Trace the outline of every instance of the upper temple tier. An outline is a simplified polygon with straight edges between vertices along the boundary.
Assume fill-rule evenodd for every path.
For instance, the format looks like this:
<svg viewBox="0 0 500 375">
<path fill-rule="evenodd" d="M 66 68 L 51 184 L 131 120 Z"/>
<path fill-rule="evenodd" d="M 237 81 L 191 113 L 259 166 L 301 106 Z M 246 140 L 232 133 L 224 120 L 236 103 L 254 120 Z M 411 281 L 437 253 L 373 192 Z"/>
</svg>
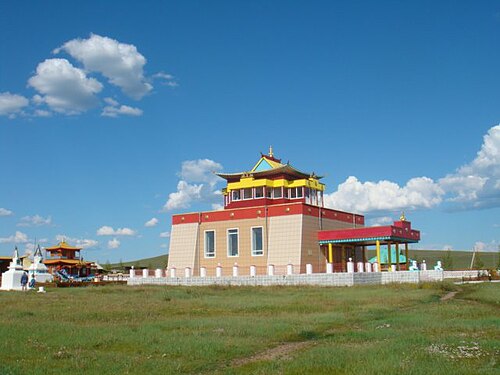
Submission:
<svg viewBox="0 0 500 375">
<path fill-rule="evenodd" d="M 289 164 L 282 164 L 280 159 L 274 157 L 271 149 L 268 155 L 261 154 L 261 158 L 259 160 L 250 171 L 229 174 L 223 173 L 218 173 L 217 175 L 227 180 L 227 187 L 222 190 L 224 198 L 224 208 L 238 208 L 300 202 L 316 206 L 323 207 L 323 193 L 325 189 L 325 185 L 318 181 L 323 177 L 317 176 L 313 173 L 305 173 L 294 168 Z"/>
</svg>

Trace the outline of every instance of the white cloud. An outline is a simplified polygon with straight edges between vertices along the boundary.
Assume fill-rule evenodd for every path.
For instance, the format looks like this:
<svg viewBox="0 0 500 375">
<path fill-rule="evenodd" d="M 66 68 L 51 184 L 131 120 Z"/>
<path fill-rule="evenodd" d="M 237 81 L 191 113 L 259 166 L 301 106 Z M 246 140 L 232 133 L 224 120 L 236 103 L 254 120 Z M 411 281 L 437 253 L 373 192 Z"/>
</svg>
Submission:
<svg viewBox="0 0 500 375">
<path fill-rule="evenodd" d="M 495 252 L 500 251 L 500 242 L 499 242 L 495 240 L 490 241 L 492 242 L 486 243 L 481 241 L 477 241 L 474 245 L 473 248 L 481 252 Z"/>
<path fill-rule="evenodd" d="M 98 100 L 95 94 L 99 93 L 103 88 L 102 84 L 93 78 L 88 78 L 83 70 L 75 67 L 66 59 L 48 59 L 38 65 L 36 70 L 36 74 L 28 80 L 29 85 L 36 89 L 42 95 L 38 95 L 33 98 L 34 102 L 38 104 L 45 103 L 53 110 L 60 113 L 69 114 L 77 114 L 94 107 L 98 104 Z"/>
<path fill-rule="evenodd" d="M 168 248 L 168 244 L 162 244 L 161 243 L 160 248 L 164 249 L 162 248 Z"/>
<path fill-rule="evenodd" d="M 156 79 L 160 79 L 161 80 L 161 84 L 166 86 L 173 87 L 177 87 L 178 85 L 178 83 L 176 82 L 174 77 L 170 74 L 164 73 L 165 72 L 161 72 L 154 74 L 152 77 Z"/>
<path fill-rule="evenodd" d="M 65 51 L 78 61 L 82 62 L 86 70 L 90 71 L 99 72 L 107 78 L 111 84 L 120 87 L 125 94 L 135 99 L 140 99 L 145 95 L 152 90 L 152 85 L 145 80 L 143 69 L 147 59 L 139 53 L 134 45 L 130 44 L 121 43 L 114 39 L 93 34 L 87 39 L 74 39 L 67 42 L 62 46 L 53 51 L 56 53 Z"/>
<path fill-rule="evenodd" d="M 98 245 L 98 241 L 90 239 L 74 238 L 59 234 L 55 236 L 55 237 L 57 241 L 65 241 L 71 245 L 77 247 L 86 249 L 99 246 Z"/>
<path fill-rule="evenodd" d="M 166 231 L 168 232 L 164 232 L 160 233 L 159 237 L 160 236 L 162 238 L 169 238 L 170 236 L 170 232 Z"/>
<path fill-rule="evenodd" d="M 28 236 L 24 233 L 19 231 L 16 231 L 15 234 L 8 237 L 0 238 L 0 243 L 24 243 L 29 242 Z"/>
<path fill-rule="evenodd" d="M 52 116 L 52 114 L 51 112 L 46 110 L 36 109 L 34 112 L 34 116 L 37 117 L 48 117 Z"/>
<path fill-rule="evenodd" d="M 108 241 L 108 248 L 111 249 L 115 249 L 119 247 L 120 246 L 120 242 L 117 238 L 113 238 L 113 239 Z"/>
<path fill-rule="evenodd" d="M 222 170 L 222 165 L 214 161 L 207 159 L 200 159 L 198 160 L 184 161 L 179 176 L 181 179 L 178 183 L 176 192 L 170 193 L 168 199 L 163 208 L 165 210 L 171 210 L 191 207 L 192 203 L 198 202 L 217 203 L 216 201 L 220 200 L 220 192 L 216 189 L 216 185 L 220 178 L 213 173 Z"/>
<path fill-rule="evenodd" d="M 143 225 L 146 227 L 153 227 L 157 225 L 159 221 L 158 220 L 158 219 L 153 217 L 153 218 L 148 221 Z"/>
<path fill-rule="evenodd" d="M 23 96 L 15 94 L 12 94 L 8 92 L 0 93 L 0 116 L 6 116 L 13 117 L 17 114 L 21 112 L 24 107 L 28 106 L 29 100 Z"/>
<path fill-rule="evenodd" d="M 119 228 L 115 230 L 112 227 L 108 226 L 103 226 L 97 230 L 97 235 L 100 236 L 133 236 L 137 233 L 135 231 L 129 228 Z"/>
<path fill-rule="evenodd" d="M 425 177 L 419 177 L 410 179 L 405 186 L 401 187 L 396 183 L 384 180 L 377 182 L 360 182 L 355 176 L 349 176 L 347 180 L 339 185 L 336 192 L 329 194 L 324 194 L 325 206 L 337 209 L 356 212 L 382 212 L 398 210 L 424 208 L 430 208 L 440 203 L 444 192 L 439 185 L 435 183 L 432 179 Z"/>
<path fill-rule="evenodd" d="M 12 211 L 7 209 L 3 208 L 0 207 L 0 216 L 10 216 L 14 213 Z"/>
<path fill-rule="evenodd" d="M 496 125 L 490 129 L 483 139 L 483 143 L 474 160 L 458 169 L 455 173 L 450 174 L 439 180 L 440 186 L 452 196 L 447 200 L 453 203 L 454 207 L 463 208 L 488 208 L 500 206 L 500 125 Z"/>
<path fill-rule="evenodd" d="M 26 227 L 33 226 L 38 226 L 49 225 L 53 222 L 52 221 L 51 217 L 49 216 L 45 218 L 37 214 L 38 215 L 30 216 L 26 216 L 21 218 L 20 220 L 22 220 L 16 225 L 20 226 L 24 226 Z"/>
<path fill-rule="evenodd" d="M 101 111 L 101 116 L 108 117 L 117 117 L 121 115 L 134 116 L 140 116 L 144 113 L 141 109 L 124 105 L 122 105 L 118 107 L 112 106 L 108 106 L 104 107 L 102 113 Z"/>
<path fill-rule="evenodd" d="M 373 218 L 369 220 L 370 224 L 370 226 L 380 226 L 391 225 L 393 222 L 394 220 L 395 219 L 389 216 L 382 216 L 380 217 Z"/>
</svg>

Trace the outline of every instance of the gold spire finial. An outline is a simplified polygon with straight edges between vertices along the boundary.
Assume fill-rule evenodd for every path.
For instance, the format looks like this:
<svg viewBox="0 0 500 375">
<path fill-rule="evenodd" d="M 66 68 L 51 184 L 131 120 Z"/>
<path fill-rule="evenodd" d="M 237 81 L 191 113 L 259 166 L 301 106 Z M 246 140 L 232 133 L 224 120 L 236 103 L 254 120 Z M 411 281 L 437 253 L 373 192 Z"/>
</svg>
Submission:
<svg viewBox="0 0 500 375">
<path fill-rule="evenodd" d="M 404 211 L 403 211 L 400 217 L 400 221 L 406 221 L 406 219 Z"/>
<path fill-rule="evenodd" d="M 273 157 L 273 151 L 272 146 L 270 146 L 269 151 L 269 156 L 272 157 Z"/>
</svg>

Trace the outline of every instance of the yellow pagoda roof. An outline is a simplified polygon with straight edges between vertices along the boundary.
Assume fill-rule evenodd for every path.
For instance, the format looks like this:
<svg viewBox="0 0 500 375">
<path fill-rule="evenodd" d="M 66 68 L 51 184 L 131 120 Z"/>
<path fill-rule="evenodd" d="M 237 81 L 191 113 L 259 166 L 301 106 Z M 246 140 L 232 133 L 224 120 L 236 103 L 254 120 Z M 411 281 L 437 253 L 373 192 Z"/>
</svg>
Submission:
<svg viewBox="0 0 500 375">
<path fill-rule="evenodd" d="M 301 178 L 310 178 L 321 179 L 321 176 L 317 176 L 313 173 L 308 173 L 302 172 L 292 167 L 289 163 L 283 164 L 280 159 L 275 158 L 271 147 L 268 155 L 262 153 L 260 158 L 250 171 L 246 172 L 232 173 L 217 173 L 218 176 L 227 180 L 231 180 L 236 178 L 248 176 L 250 175 L 256 178 L 283 173 L 291 174 Z"/>
<path fill-rule="evenodd" d="M 72 250 L 77 251 L 82 249 L 80 248 L 79 248 L 71 246 L 63 240 L 64 241 L 59 242 L 59 244 L 53 247 L 47 247 L 46 250 L 49 251 L 53 251 L 61 249 L 62 250 Z"/>
</svg>

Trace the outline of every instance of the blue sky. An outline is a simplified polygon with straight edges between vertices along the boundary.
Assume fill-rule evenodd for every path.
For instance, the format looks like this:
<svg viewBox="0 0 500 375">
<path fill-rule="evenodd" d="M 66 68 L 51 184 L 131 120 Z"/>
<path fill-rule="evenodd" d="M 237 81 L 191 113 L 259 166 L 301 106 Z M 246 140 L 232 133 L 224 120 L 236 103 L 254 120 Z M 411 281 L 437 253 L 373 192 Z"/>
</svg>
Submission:
<svg viewBox="0 0 500 375">
<path fill-rule="evenodd" d="M 217 192 L 223 185 L 211 171 L 237 172 L 250 169 L 271 144 L 277 156 L 304 171 L 325 175 L 328 206 L 365 214 L 368 224 L 383 224 L 398 218 L 402 209 L 422 234 L 421 248 L 497 250 L 500 243 L 500 68 L 500 6 L 499 2 L 437 1 L 341 1 L 166 1 L 78 2 L 54 1 L 48 2 L 2 1 L 0 9 L 0 254 L 9 255 L 15 246 L 30 252 L 35 238 L 48 247 L 63 237 L 73 244 L 85 246 L 84 257 L 102 262 L 139 259 L 167 252 L 172 213 L 212 209 L 222 202 Z"/>
</svg>

